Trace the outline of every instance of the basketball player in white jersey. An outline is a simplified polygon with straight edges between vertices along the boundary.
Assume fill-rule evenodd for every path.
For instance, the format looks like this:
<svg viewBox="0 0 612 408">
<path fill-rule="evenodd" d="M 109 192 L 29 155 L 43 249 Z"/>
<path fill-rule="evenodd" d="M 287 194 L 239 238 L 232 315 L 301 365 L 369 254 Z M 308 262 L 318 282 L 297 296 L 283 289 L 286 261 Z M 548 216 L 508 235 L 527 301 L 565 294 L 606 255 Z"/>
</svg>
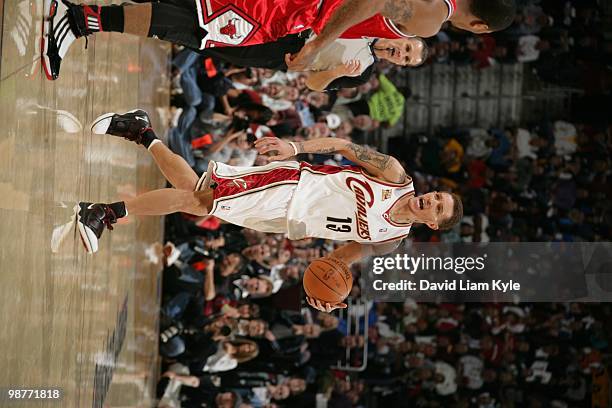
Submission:
<svg viewBox="0 0 612 408">
<path fill-rule="evenodd" d="M 363 75 L 369 78 L 373 74 L 374 63 L 379 60 L 386 60 L 393 64 L 403 66 L 416 67 L 427 61 L 428 49 L 424 40 L 417 37 L 397 39 L 377 39 L 371 38 L 349 39 L 338 39 L 329 46 L 318 53 L 312 63 L 308 68 L 308 73 L 305 84 L 312 90 L 319 91 L 325 91 L 330 83 L 341 77 L 359 77 Z M 369 74 L 364 74 L 367 70 Z"/>
<path fill-rule="evenodd" d="M 291 239 L 315 237 L 351 242 L 335 250 L 330 256 L 350 264 L 364 257 L 387 253 L 396 248 L 414 223 L 423 223 L 434 229 L 449 229 L 459 222 L 463 212 L 461 200 L 458 196 L 444 192 L 432 192 L 419 196 L 415 195 L 413 183 L 397 159 L 341 139 L 325 138 L 293 143 L 268 136 L 255 141 L 255 145 L 260 154 L 273 153 L 268 165 L 256 167 L 237 167 L 211 162 L 206 173 L 200 179 L 181 157 L 169 150 L 153 133 L 146 111 L 137 110 L 120 115 L 112 113 L 100 116 L 92 126 L 93 133 L 120 136 L 147 147 L 165 177 L 175 188 L 162 189 L 148 192 L 127 200 L 109 204 L 80 202 L 77 217 L 77 225 L 85 248 L 91 253 L 98 251 L 98 241 L 105 227 L 111 228 L 117 219 L 129 215 L 164 215 L 176 212 L 183 212 L 199 216 L 213 215 L 227 222 L 264 232 L 285 233 Z M 301 153 L 333 154 L 340 153 L 358 166 L 315 166 L 304 162 L 286 161 Z M 324 305 L 313 299 L 307 299 L 312 306 L 327 312 L 346 304 Z"/>
</svg>

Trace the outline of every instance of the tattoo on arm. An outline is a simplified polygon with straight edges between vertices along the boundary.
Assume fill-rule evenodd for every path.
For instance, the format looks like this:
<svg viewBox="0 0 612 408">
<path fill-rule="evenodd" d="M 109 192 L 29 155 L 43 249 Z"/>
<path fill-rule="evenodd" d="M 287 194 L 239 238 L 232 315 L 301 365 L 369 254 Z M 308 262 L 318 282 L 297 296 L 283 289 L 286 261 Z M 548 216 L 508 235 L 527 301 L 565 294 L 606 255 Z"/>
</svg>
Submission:
<svg viewBox="0 0 612 408">
<path fill-rule="evenodd" d="M 405 171 L 403 169 L 397 180 L 389 180 L 392 182 L 396 182 L 394 183 L 400 184 L 404 183 L 407 179 L 408 177 Z"/>
<path fill-rule="evenodd" d="M 397 22 L 404 23 L 408 21 L 412 18 L 413 14 L 413 9 L 412 0 L 386 0 L 382 10 L 382 14 L 387 17 Z"/>
<path fill-rule="evenodd" d="M 331 42 L 347 29 L 356 24 L 371 17 L 382 10 L 382 5 L 376 0 L 344 0 L 342 4 L 332 15 L 322 30 L 318 37 L 319 39 L 324 38 Z"/>
<path fill-rule="evenodd" d="M 371 165 L 382 171 L 386 170 L 390 166 L 391 156 L 386 155 L 376 151 L 369 149 L 357 144 L 352 143 L 347 146 L 355 155 L 358 159 Z"/>
<path fill-rule="evenodd" d="M 316 149 L 312 149 L 307 153 L 324 154 L 331 154 L 336 152 L 337 151 L 335 148 L 329 147 L 321 147 L 323 148 Z M 303 153 L 305 153 L 304 144 L 303 142 L 295 142 L 296 148 L 297 148 L 298 154 Z"/>
<path fill-rule="evenodd" d="M 410 178 L 406 174 L 404 169 L 397 165 L 397 161 L 390 156 L 354 143 L 348 143 L 345 148 L 354 155 L 354 158 L 375 168 L 383 172 L 391 168 L 394 163 L 398 168 L 397 178 L 389 179 L 390 175 L 386 175 L 388 181 L 394 183 L 401 184 Z M 340 151 L 346 153 L 346 150 L 335 147 L 323 146 L 316 148 L 309 146 L 307 151 L 305 147 L 305 142 L 294 142 L 298 153 L 332 154 Z M 346 157 L 350 160 L 354 159 L 351 157 Z M 391 174 L 396 173 L 393 170 Z"/>
</svg>

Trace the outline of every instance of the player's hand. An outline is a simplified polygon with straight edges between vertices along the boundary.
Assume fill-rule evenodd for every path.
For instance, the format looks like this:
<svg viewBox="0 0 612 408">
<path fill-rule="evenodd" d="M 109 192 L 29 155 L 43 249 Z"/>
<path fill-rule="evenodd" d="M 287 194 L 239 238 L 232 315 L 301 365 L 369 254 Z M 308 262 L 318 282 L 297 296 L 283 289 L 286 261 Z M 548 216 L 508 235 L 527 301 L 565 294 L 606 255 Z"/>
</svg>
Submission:
<svg viewBox="0 0 612 408">
<path fill-rule="evenodd" d="M 361 74 L 361 62 L 357 60 L 353 59 L 339 65 L 335 68 L 336 72 L 339 76 L 356 77 Z"/>
<path fill-rule="evenodd" d="M 320 48 L 315 39 L 305 44 L 300 51 L 296 54 L 285 54 L 285 61 L 289 71 L 304 71 L 308 70 Z"/>
<path fill-rule="evenodd" d="M 314 308 L 318 310 L 323 312 L 330 313 L 334 310 L 337 309 L 343 309 L 348 307 L 347 304 L 343 303 L 339 303 L 335 305 L 331 305 L 330 303 L 323 303 L 319 300 L 317 299 L 311 298 L 307 296 L 306 299 L 309 305 Z"/>
<path fill-rule="evenodd" d="M 258 152 L 263 155 L 269 152 L 273 152 L 273 155 L 267 158 L 270 161 L 280 161 L 288 159 L 294 156 L 294 149 L 289 143 L 282 140 L 276 137 L 262 137 L 254 142 L 254 145 Z"/>
</svg>

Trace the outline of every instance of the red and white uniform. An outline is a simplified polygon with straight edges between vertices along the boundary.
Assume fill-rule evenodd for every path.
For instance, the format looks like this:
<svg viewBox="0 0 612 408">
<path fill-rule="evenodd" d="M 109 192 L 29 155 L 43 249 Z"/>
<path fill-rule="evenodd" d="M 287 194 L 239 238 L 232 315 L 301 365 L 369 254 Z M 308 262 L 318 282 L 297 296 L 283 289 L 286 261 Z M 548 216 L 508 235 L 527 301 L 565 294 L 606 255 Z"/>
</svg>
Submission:
<svg viewBox="0 0 612 408">
<path fill-rule="evenodd" d="M 195 0 L 197 8 L 199 24 L 208 34 L 202 39 L 201 49 L 220 46 L 246 46 L 272 42 L 289 34 L 297 33 L 312 28 L 318 35 L 338 7 L 342 4 L 343 0 Z M 376 15 L 351 28 L 342 34 L 341 38 L 358 38 L 367 37 L 392 39 L 396 38 L 413 37 L 408 33 L 402 33 L 391 20 L 380 15 Z M 444 0 L 449 9 L 448 19 L 453 14 L 456 0 Z"/>
<path fill-rule="evenodd" d="M 198 13 L 199 24 L 208 34 L 202 40 L 201 49 L 218 46 L 245 46 L 271 42 L 292 33 L 297 33 L 308 29 L 317 18 L 322 0 L 195 0 Z M 343 0 L 323 0 L 327 2 L 340 4 Z"/>
<path fill-rule="evenodd" d="M 412 180 L 402 184 L 386 183 L 366 174 L 359 166 L 319 166 L 291 161 L 293 162 L 275 162 L 259 167 L 235 167 L 215 162 L 212 168 L 212 181 L 217 184 L 213 192 L 213 204 L 210 214 L 228 222 L 261 231 L 287 234 L 290 239 L 313 237 L 369 243 L 388 241 L 403 238 L 408 235 L 411 226 L 407 224 L 397 224 L 390 220 L 390 212 L 401 197 L 414 195 Z"/>
<path fill-rule="evenodd" d="M 227 222 L 264 232 L 287 233 L 287 223 L 286 216 L 288 207 L 300 177 L 300 164 L 296 162 L 274 162 L 264 166 L 250 167 L 238 167 L 215 162 L 207 168 L 212 172 L 211 182 L 216 183 L 213 193 L 213 205 L 209 213 Z M 206 179 L 206 172 L 197 184 L 196 190 L 202 189 Z"/>
</svg>

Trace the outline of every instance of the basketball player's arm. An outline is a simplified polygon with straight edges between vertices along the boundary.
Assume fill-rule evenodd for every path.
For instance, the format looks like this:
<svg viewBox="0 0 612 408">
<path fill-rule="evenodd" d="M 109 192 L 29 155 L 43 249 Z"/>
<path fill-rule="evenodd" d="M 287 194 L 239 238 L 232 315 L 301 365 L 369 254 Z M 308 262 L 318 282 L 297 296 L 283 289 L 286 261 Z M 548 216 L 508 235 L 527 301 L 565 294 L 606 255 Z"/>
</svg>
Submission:
<svg viewBox="0 0 612 408">
<path fill-rule="evenodd" d="M 362 167 L 370 174 L 383 180 L 394 183 L 404 183 L 407 177 L 406 173 L 402 166 L 396 158 L 348 141 L 344 141 L 347 146 L 338 152 L 351 161 Z"/>
<path fill-rule="evenodd" d="M 421 37 L 430 37 L 436 35 L 445 21 L 448 13 L 447 7 L 443 1 L 417 0 L 345 0 L 341 6 L 335 11 L 326 23 L 321 32 L 314 40 L 308 43 L 295 55 L 287 54 L 285 60 L 289 69 L 295 71 L 304 71 L 313 60 L 318 50 L 326 47 L 350 28 L 379 13 L 393 21 L 404 32 Z"/>
<path fill-rule="evenodd" d="M 351 242 L 339 247 L 326 257 L 339 259 L 348 265 L 370 256 L 381 256 L 394 251 L 401 244 L 403 237 L 396 240 L 382 243 L 364 244 L 356 242 Z M 339 303 L 335 305 L 325 303 L 313 298 L 305 297 L 310 306 L 320 311 L 329 313 L 336 309 L 346 308 L 348 306 L 344 303 Z"/>
<path fill-rule="evenodd" d="M 312 90 L 322 92 L 328 87 L 328 85 L 338 78 L 346 76 L 350 77 L 359 76 L 361 73 L 361 63 L 357 60 L 350 60 L 331 69 L 325 71 L 311 72 L 308 75 L 306 82 L 307 87 Z"/>
<path fill-rule="evenodd" d="M 382 11 L 385 3 L 389 1 L 397 1 L 395 0 L 377 1 L 367 0 L 344 0 L 341 5 L 337 8 L 326 23 L 321 32 L 314 40 L 307 43 L 304 46 L 298 53 L 293 55 L 287 54 L 285 60 L 289 70 L 296 71 L 304 71 L 312 62 L 317 52 L 331 44 L 335 40 L 345 31 L 349 28 L 369 18 Z"/>
<path fill-rule="evenodd" d="M 406 179 L 406 174 L 399 161 L 395 158 L 350 142 L 342 139 L 330 138 L 320 138 L 301 142 L 295 142 L 294 144 L 298 153 L 332 154 L 339 153 L 356 164 L 364 168 L 367 172 L 373 176 L 392 183 L 403 183 Z M 258 139 L 255 143 L 255 146 L 261 155 L 273 151 L 277 151 L 276 155 L 269 158 L 270 161 L 279 160 L 285 160 L 294 156 L 294 150 L 290 143 L 274 137 L 266 137 Z"/>
<path fill-rule="evenodd" d="M 388 254 L 398 248 L 404 237 L 391 241 L 379 243 L 365 244 L 357 242 L 352 242 L 343 245 L 336 249 L 328 256 L 334 258 L 338 259 L 349 265 L 362 259 L 372 256 L 380 256 Z"/>
</svg>

